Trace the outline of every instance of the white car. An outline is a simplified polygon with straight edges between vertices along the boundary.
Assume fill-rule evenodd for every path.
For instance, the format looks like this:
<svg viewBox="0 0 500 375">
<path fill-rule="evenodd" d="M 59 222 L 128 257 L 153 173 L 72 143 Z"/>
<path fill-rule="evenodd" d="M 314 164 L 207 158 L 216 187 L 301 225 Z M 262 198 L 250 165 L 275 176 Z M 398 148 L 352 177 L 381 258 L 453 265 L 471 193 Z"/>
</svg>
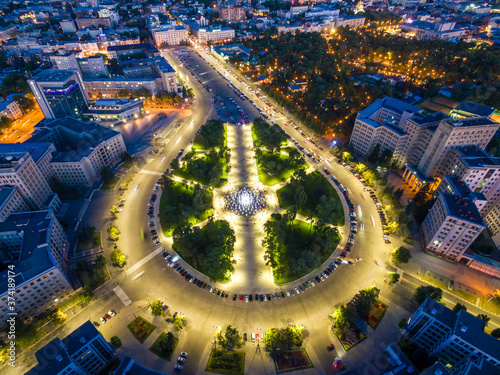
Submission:
<svg viewBox="0 0 500 375">
<path fill-rule="evenodd" d="M 290 293 L 289 290 L 286 290 L 285 293 L 287 297 L 290 297 Z"/>
<path fill-rule="evenodd" d="M 111 310 L 107 313 L 109 314 L 107 315 L 114 316 L 116 315 L 115 311 Z"/>
<path fill-rule="evenodd" d="M 106 323 L 106 319 L 103 317 L 101 317 L 100 320 L 102 324 Z"/>
</svg>

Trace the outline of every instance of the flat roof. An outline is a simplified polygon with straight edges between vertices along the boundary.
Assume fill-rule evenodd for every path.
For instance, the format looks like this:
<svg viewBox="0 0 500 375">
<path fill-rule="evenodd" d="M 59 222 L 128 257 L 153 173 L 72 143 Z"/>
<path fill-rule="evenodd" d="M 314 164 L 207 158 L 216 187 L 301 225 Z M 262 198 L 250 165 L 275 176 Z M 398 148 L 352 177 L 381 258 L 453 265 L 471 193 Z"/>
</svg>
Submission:
<svg viewBox="0 0 500 375">
<path fill-rule="evenodd" d="M 0 143 L 0 169 L 3 167 L 10 167 L 14 164 L 22 157 L 27 153 L 29 153 L 33 159 L 36 164 L 44 154 L 49 151 L 51 147 L 50 143 L 33 142 L 31 143 Z"/>
<path fill-rule="evenodd" d="M 476 207 L 472 199 L 466 197 L 443 193 L 441 191 L 440 195 L 441 194 L 445 202 L 448 214 L 451 216 L 477 224 L 486 227 L 483 220 Z"/>
<path fill-rule="evenodd" d="M 488 117 L 492 115 L 494 113 L 495 109 L 492 107 L 476 103 L 469 101 L 463 101 L 452 111 L 457 112 L 469 113 L 476 116 L 484 117 Z"/>
<path fill-rule="evenodd" d="M 73 70 L 51 69 L 49 69 L 41 72 L 31 79 L 37 82 L 64 82 L 73 76 L 77 71 Z"/>
</svg>

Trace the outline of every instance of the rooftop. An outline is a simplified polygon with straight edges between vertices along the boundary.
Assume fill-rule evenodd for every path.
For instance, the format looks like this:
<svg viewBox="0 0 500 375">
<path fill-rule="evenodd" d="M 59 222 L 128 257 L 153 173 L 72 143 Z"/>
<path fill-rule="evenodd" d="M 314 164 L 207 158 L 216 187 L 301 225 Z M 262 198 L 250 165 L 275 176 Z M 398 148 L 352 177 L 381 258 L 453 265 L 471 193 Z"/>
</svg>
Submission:
<svg viewBox="0 0 500 375">
<path fill-rule="evenodd" d="M 421 108 L 414 106 L 403 101 L 389 97 L 384 97 L 386 98 L 376 100 L 369 106 L 362 110 L 358 114 L 359 116 L 368 117 L 372 115 L 376 112 L 385 107 L 391 110 L 400 114 L 406 111 L 407 112 L 417 113 L 422 112 Z"/>
<path fill-rule="evenodd" d="M 46 119 L 41 121 L 35 128 L 37 129 L 30 138 L 23 144 L 28 144 L 39 141 L 50 140 L 54 145 L 56 150 L 53 154 L 52 162 L 79 162 L 83 157 L 87 157 L 94 152 L 96 147 L 103 142 L 120 134 L 119 132 L 105 127 L 95 123 L 88 123 L 80 121 L 71 117 L 56 119 Z"/>
<path fill-rule="evenodd" d="M 0 223 L 0 257 L 11 260 L 16 266 L 17 278 L 18 285 L 56 266 L 50 250 L 50 234 L 55 217 L 51 216 L 50 211 L 36 211 L 34 212 L 13 213 L 4 222 Z M 9 250 L 5 247 L 2 247 L 1 233 L 8 233 L 10 238 L 13 236 L 18 236 L 20 244 L 18 251 Z M 0 294 L 7 290 L 7 270 L 0 273 Z"/>
<path fill-rule="evenodd" d="M 448 215 L 455 217 L 459 219 L 468 221 L 486 227 L 472 199 L 466 197 L 454 195 L 450 194 L 440 193 L 442 196 L 447 208 Z"/>
<path fill-rule="evenodd" d="M 155 370 L 149 369 L 137 363 L 130 357 L 126 355 L 122 360 L 117 370 L 115 370 L 115 375 L 166 375 L 166 373 L 160 372 Z"/>
<path fill-rule="evenodd" d="M 471 117 L 473 118 L 461 119 L 446 119 L 442 121 L 445 122 L 449 124 L 454 127 L 470 126 L 485 126 L 492 125 L 497 127 L 497 129 L 500 125 L 500 124 L 494 121 L 487 118 L 481 117 Z"/>
<path fill-rule="evenodd" d="M 45 373 L 52 374 L 57 374 L 62 372 L 65 368 L 71 364 L 71 361 L 66 351 L 62 342 L 59 338 L 55 338 L 36 352 L 35 353 L 35 357 L 37 358 L 38 364 L 26 373 L 25 375 L 37 375 Z M 47 360 L 47 355 L 46 353 L 50 350 L 51 356 L 51 360 Z"/>
<path fill-rule="evenodd" d="M 95 338 L 95 337 L 100 336 L 100 333 L 92 323 L 89 319 L 77 329 L 72 332 L 62 340 L 63 344 L 67 347 L 68 352 L 70 356 L 72 355 L 82 348 L 82 346 Z"/>
<path fill-rule="evenodd" d="M 20 159 L 26 155 L 26 153 L 30 154 L 35 163 L 38 163 L 42 156 L 46 154 L 51 148 L 51 143 L 38 143 L 34 142 L 29 144 L 25 143 L 0 143 L 0 169 L 5 168 L 9 168 L 16 164 L 18 161 Z"/>
<path fill-rule="evenodd" d="M 459 114 L 469 115 L 483 117 L 490 117 L 494 113 L 495 109 L 492 107 L 468 101 L 464 101 L 459 104 L 452 112 L 456 112 Z"/>
<path fill-rule="evenodd" d="M 37 82 L 64 82 L 71 78 L 75 73 L 75 71 L 71 70 L 52 69 L 48 69 L 41 72 L 31 79 Z"/>
</svg>

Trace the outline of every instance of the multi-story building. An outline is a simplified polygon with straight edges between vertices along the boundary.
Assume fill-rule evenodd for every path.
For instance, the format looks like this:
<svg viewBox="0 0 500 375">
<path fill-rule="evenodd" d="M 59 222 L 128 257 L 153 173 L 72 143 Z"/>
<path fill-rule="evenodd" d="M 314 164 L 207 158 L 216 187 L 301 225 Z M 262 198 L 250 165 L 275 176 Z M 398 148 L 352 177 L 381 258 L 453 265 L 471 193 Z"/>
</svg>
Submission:
<svg viewBox="0 0 500 375">
<path fill-rule="evenodd" d="M 8 101 L 0 102 L 0 117 L 7 117 L 13 120 L 15 120 L 23 116 L 23 113 L 17 102 L 13 100 L 6 100 Z"/>
<path fill-rule="evenodd" d="M 486 226 L 475 204 L 474 195 L 473 197 L 456 194 L 449 194 L 441 192 L 436 193 L 437 197 L 436 200 L 421 226 L 421 232 L 425 251 L 456 262 L 460 260 L 462 255 L 485 228 Z M 484 196 L 482 199 L 484 205 Z"/>
<path fill-rule="evenodd" d="M 0 263 L 14 265 L 16 291 L 15 292 L 17 318 L 29 321 L 72 295 L 74 291 L 66 279 L 66 268 L 68 240 L 62 227 L 50 211 L 35 211 L 35 212 L 12 213 L 4 222 L 0 223 Z M 0 272 L 0 311 L 6 316 L 9 309 L 7 268 Z M 5 324 L 4 319 L 0 324 Z"/>
<path fill-rule="evenodd" d="M 52 145 L 52 157 L 48 165 L 48 175 L 55 178 L 60 182 L 68 186 L 91 186 L 101 178 L 101 172 L 104 167 L 112 167 L 120 161 L 120 156 L 127 151 L 121 133 L 94 123 L 85 123 L 70 117 L 60 119 L 46 119 L 37 124 L 35 132 L 30 139 L 26 141 L 23 145 L 36 145 L 44 142 Z"/>
<path fill-rule="evenodd" d="M 447 169 L 449 162 L 449 155 L 452 148 L 458 146 L 476 146 L 484 150 L 500 126 L 499 124 L 487 118 L 478 117 L 460 120 L 446 119 L 441 120 L 438 126 L 435 130 L 431 140 L 417 168 L 427 177 L 442 177 Z"/>
<path fill-rule="evenodd" d="M 369 106 L 358 113 L 352 133 L 350 143 L 354 150 L 365 157 L 378 143 L 381 147 L 381 152 L 387 149 L 393 153 L 393 160 L 398 160 L 403 157 L 402 154 L 406 142 L 405 123 L 413 114 L 421 112 L 420 108 L 390 97 L 377 100 Z"/>
<path fill-rule="evenodd" d="M 0 30 L 0 41 L 4 42 L 5 41 L 13 36 L 17 31 L 18 30 L 16 25 L 7 25 L 9 26 L 1 27 Z"/>
<path fill-rule="evenodd" d="M 359 27 L 363 26 L 365 22 L 365 17 L 358 15 L 348 15 L 342 14 L 340 17 L 335 20 L 335 27 L 349 27 L 352 29 L 356 29 Z"/>
<path fill-rule="evenodd" d="M 28 375 L 39 375 L 43 374 L 62 375 L 93 375 L 98 374 L 116 357 L 114 349 L 104 338 L 91 322 L 87 321 L 63 339 L 55 338 L 35 353 L 38 364 L 25 374 Z"/>
<path fill-rule="evenodd" d="M 219 6 L 219 18 L 226 21 L 230 23 L 233 22 L 240 22 L 246 18 L 246 13 L 245 9 L 241 6 L 233 5 L 235 4 L 224 3 Z"/>
<path fill-rule="evenodd" d="M 173 27 L 169 25 L 165 26 L 160 25 L 160 28 L 155 28 L 151 30 L 153 38 L 155 45 L 159 48 L 166 46 L 177 45 L 184 43 L 188 40 L 188 32 L 186 28 L 180 25 Z"/>
<path fill-rule="evenodd" d="M 86 78 L 96 78 L 104 76 L 109 77 L 109 72 L 107 66 L 104 60 L 103 56 L 90 56 L 86 58 L 81 58 L 77 59 L 78 65 L 83 77 Z"/>
<path fill-rule="evenodd" d="M 124 68 L 124 78 L 89 78 L 84 80 L 89 93 L 94 94 L 115 95 L 121 90 L 126 90 L 133 93 L 141 88 L 147 88 L 153 96 L 162 93 L 179 93 L 182 88 L 176 77 L 175 71 L 164 57 L 158 56 L 153 58 L 147 59 L 131 60 L 123 63 Z"/>
<path fill-rule="evenodd" d="M 465 35 L 466 31 L 465 29 L 455 29 L 456 22 L 435 22 L 419 21 L 415 21 L 411 23 L 403 23 L 399 25 L 400 29 L 413 33 L 415 37 L 419 39 L 430 40 L 453 40 L 451 39 L 459 40 Z"/>
<path fill-rule="evenodd" d="M 77 60 L 75 51 L 67 51 L 63 49 L 60 49 L 48 55 L 50 60 L 55 69 L 64 70 L 78 70 L 79 66 Z"/>
<path fill-rule="evenodd" d="M 83 114 L 88 106 L 89 97 L 79 70 L 70 70 L 50 69 L 43 71 L 34 77 L 28 80 L 29 85 L 40 107 L 46 118 L 62 118 L 68 116 L 80 119 L 83 119 Z"/>
<path fill-rule="evenodd" d="M 196 23 L 192 22 L 188 22 L 187 25 L 188 29 L 198 40 L 200 44 L 207 44 L 208 41 L 217 43 L 218 42 L 229 41 L 235 38 L 235 30 L 231 28 L 216 26 L 201 26 Z"/>
<path fill-rule="evenodd" d="M 30 209 L 19 192 L 16 186 L 2 185 L 4 186 L 0 186 L 0 223 L 6 220 L 10 214 L 20 212 L 29 211 Z"/>
<path fill-rule="evenodd" d="M 78 29 L 85 29 L 91 27 L 98 27 L 100 26 L 108 28 L 112 28 L 113 26 L 113 21 L 108 17 L 90 17 L 80 18 L 81 17 L 75 19 Z"/>
<path fill-rule="evenodd" d="M 156 47 L 151 43 L 141 43 L 139 44 L 109 46 L 107 51 L 109 58 L 123 59 L 121 57 L 126 57 L 133 56 L 137 54 L 141 54 L 145 58 L 153 58 L 161 55 Z"/>
<path fill-rule="evenodd" d="M 11 144 L 4 143 L 0 145 L 0 186 L 7 185 L 16 186 L 19 193 L 31 209 L 38 210 L 42 208 L 47 199 L 52 193 L 49 183 L 50 174 L 49 163 L 52 157 L 51 152 L 56 150 L 50 143 L 38 144 L 19 143 Z"/>
<path fill-rule="evenodd" d="M 143 100 L 136 98 L 130 99 L 100 99 L 95 102 L 96 103 L 90 104 L 85 116 L 89 121 L 94 121 L 108 125 L 113 126 L 122 122 L 144 115 L 144 111 Z"/>
<path fill-rule="evenodd" d="M 496 373 L 500 373 L 500 341 L 494 337 L 484 332 L 485 322 L 462 309 L 457 313 L 440 304 L 429 297 L 409 319 L 405 329 L 404 338 L 416 346 L 427 350 L 429 357 L 437 357 L 445 365 L 452 370 L 454 374 L 466 374 L 466 372 L 454 372 L 458 369 L 465 369 L 468 362 L 480 363 L 484 360 L 496 368 Z"/>
<path fill-rule="evenodd" d="M 101 27 L 96 28 L 90 27 L 91 28 L 86 28 L 78 30 L 76 33 L 79 38 L 81 38 L 87 35 L 93 40 L 97 39 L 97 37 L 103 34 L 103 31 Z"/>
<path fill-rule="evenodd" d="M 75 24 L 73 20 L 61 20 L 60 23 L 61 30 L 65 33 L 74 33 L 76 30 Z"/>
</svg>

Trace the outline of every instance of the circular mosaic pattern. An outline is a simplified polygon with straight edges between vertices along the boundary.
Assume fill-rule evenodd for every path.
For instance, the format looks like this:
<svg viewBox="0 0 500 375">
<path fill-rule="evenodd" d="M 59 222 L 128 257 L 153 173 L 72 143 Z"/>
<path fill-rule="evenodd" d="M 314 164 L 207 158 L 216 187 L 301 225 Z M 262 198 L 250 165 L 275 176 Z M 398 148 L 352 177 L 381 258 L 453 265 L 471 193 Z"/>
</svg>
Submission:
<svg viewBox="0 0 500 375">
<path fill-rule="evenodd" d="M 229 192 L 225 196 L 225 208 L 238 215 L 245 216 L 250 216 L 255 214 L 265 208 L 266 204 L 266 201 L 263 193 L 253 188 L 249 187 L 236 187 Z"/>
</svg>

